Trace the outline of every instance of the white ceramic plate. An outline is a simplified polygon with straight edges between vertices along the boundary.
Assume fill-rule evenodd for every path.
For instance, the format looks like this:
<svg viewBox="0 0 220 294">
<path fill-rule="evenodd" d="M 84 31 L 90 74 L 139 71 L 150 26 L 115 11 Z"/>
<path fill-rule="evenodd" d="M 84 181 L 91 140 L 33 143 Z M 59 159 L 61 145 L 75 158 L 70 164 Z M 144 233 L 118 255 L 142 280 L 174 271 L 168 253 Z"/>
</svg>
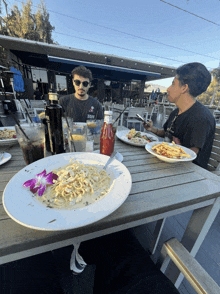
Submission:
<svg viewBox="0 0 220 294">
<path fill-rule="evenodd" d="M 11 154 L 5 152 L 4 155 L 4 156 L 0 161 L 0 165 L 4 164 L 5 163 L 10 160 L 12 156 L 11 155 Z M 1 157 L 1 153 L 0 151 L 0 155 Z"/>
<path fill-rule="evenodd" d="M 128 144 L 135 146 L 140 146 L 144 147 L 146 144 L 147 143 L 142 144 L 138 143 L 134 143 L 129 140 L 127 136 L 130 130 L 120 130 L 122 131 L 117 131 L 116 134 L 117 138 L 118 138 L 122 141 Z M 155 141 L 153 142 L 157 142 L 159 141 L 158 137 L 153 135 L 149 133 L 141 132 L 141 135 L 147 135 L 147 137 L 151 138 Z"/>
<path fill-rule="evenodd" d="M 0 138 L 0 146 L 9 145 L 16 144 L 18 142 L 17 138 L 13 138 L 15 139 L 5 139 L 1 140 Z M 5 127 L 0 127 L 0 130 L 9 129 L 15 130 L 15 127 L 13 126 L 3 126 Z"/>
<path fill-rule="evenodd" d="M 87 164 L 102 166 L 106 163 L 109 158 L 108 156 L 94 153 L 92 155 L 88 152 L 76 152 L 56 155 L 44 158 L 33 163 L 25 167 L 14 176 L 7 185 L 3 193 L 3 204 L 6 211 L 11 218 L 20 224 L 33 229 L 51 231 L 66 230 L 81 227 L 95 222 L 107 216 L 117 209 L 126 199 L 129 195 L 132 183 L 131 176 L 127 168 L 117 160 L 115 160 L 108 166 L 106 171 L 110 176 L 112 180 L 111 188 L 107 195 L 102 199 L 88 206 L 74 210 L 56 209 L 49 208 L 40 203 L 30 191 L 29 188 L 25 188 L 22 186 L 25 181 L 34 178 L 35 175 L 41 172 L 45 169 L 47 173 L 56 168 L 58 168 L 68 164 L 71 158 Z"/>
<path fill-rule="evenodd" d="M 193 161 L 197 156 L 195 152 L 190 149 L 183 146 L 178 145 L 176 146 L 180 146 L 188 155 L 191 155 L 191 157 L 187 157 L 180 159 L 169 158 L 165 156 L 159 155 L 152 150 L 152 147 L 159 143 L 152 142 L 145 145 L 145 149 L 150 153 L 152 154 L 161 160 L 165 161 L 166 162 L 172 163 L 181 162 Z M 171 143 L 168 144 L 171 146 L 173 146 L 173 144 Z"/>
<path fill-rule="evenodd" d="M 118 159 L 121 163 L 123 160 L 123 155 L 122 154 L 118 152 L 118 158 L 117 161 Z M 95 153 L 100 154 L 100 150 L 97 150 L 93 151 L 93 153 Z"/>
</svg>

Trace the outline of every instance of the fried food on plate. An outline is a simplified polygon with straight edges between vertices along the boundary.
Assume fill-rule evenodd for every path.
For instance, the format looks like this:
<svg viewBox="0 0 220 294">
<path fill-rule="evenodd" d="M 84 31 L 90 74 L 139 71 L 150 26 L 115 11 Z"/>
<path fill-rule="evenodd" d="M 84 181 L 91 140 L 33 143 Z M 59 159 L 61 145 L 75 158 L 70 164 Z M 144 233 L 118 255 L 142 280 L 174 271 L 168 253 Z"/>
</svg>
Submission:
<svg viewBox="0 0 220 294">
<path fill-rule="evenodd" d="M 180 159 L 181 159 L 185 157 L 191 157 L 191 155 L 187 154 L 183 149 L 175 144 L 175 142 L 172 142 L 173 146 L 171 146 L 167 143 L 165 142 L 163 142 L 159 144 L 155 144 L 152 148 L 153 151 L 159 155 L 165 156 L 169 158 Z"/>
<path fill-rule="evenodd" d="M 16 134 L 15 130 L 4 128 L 6 129 L 0 130 L 0 140 L 11 139 L 12 139 L 16 138 Z"/>
<path fill-rule="evenodd" d="M 146 136 L 148 135 L 142 135 L 140 131 L 136 132 L 135 129 L 131 129 L 126 137 L 133 143 L 140 144 L 145 144 L 153 141 L 155 140 L 151 137 Z"/>
<path fill-rule="evenodd" d="M 136 133 L 135 129 L 131 129 L 128 134 L 127 136 L 129 140 L 130 139 L 134 137 Z"/>
</svg>

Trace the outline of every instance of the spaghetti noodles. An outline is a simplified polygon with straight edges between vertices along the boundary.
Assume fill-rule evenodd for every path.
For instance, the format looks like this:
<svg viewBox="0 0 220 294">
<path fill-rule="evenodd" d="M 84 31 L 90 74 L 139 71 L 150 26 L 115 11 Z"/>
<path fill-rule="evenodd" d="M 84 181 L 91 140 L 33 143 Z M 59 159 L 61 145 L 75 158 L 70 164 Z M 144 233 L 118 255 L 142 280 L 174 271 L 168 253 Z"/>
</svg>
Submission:
<svg viewBox="0 0 220 294">
<path fill-rule="evenodd" d="M 40 197 L 37 196 L 37 199 L 49 207 L 54 208 L 61 208 L 70 209 L 83 207 L 88 205 L 104 197 L 108 191 L 110 187 L 111 178 L 107 175 L 106 171 L 102 169 L 92 165 L 86 165 L 77 161 L 72 162 L 71 159 L 69 164 L 52 172 L 58 175 L 58 179 L 54 180 L 54 184 Z"/>
</svg>

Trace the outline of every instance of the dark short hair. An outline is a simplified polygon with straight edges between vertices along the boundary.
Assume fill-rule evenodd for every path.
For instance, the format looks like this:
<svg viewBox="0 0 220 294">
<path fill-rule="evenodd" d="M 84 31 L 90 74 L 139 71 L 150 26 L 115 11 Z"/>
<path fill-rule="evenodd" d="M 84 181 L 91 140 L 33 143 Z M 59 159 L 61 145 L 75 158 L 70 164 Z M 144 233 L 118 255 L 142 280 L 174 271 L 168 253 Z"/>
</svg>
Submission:
<svg viewBox="0 0 220 294">
<path fill-rule="evenodd" d="M 90 81 L 91 82 L 93 78 L 92 77 L 92 72 L 90 70 L 83 66 L 77 66 L 79 67 L 75 67 L 72 71 L 72 73 L 71 71 L 73 78 L 75 74 L 81 76 L 85 78 L 88 78 Z"/>
<path fill-rule="evenodd" d="M 177 67 L 176 74 L 177 72 L 179 82 L 183 85 L 187 84 L 189 88 L 189 94 L 194 97 L 195 97 L 206 91 L 206 90 L 211 82 L 211 74 L 203 64 L 196 62 L 192 63 L 190 63 L 183 65 L 178 68 Z"/>
</svg>

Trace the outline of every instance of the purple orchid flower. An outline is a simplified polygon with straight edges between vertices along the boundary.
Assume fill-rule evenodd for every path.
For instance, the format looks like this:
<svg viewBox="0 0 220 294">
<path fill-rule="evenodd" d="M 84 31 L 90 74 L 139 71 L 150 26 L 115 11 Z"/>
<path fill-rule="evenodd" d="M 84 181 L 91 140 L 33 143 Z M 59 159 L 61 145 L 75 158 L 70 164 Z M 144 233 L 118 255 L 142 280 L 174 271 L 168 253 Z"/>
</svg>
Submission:
<svg viewBox="0 0 220 294">
<path fill-rule="evenodd" d="M 25 187 L 30 187 L 30 191 L 34 194 L 38 192 L 38 196 L 42 196 L 46 188 L 46 185 L 51 184 L 53 184 L 53 180 L 57 180 L 58 176 L 55 174 L 51 172 L 47 174 L 46 175 L 46 170 L 42 170 L 44 171 L 36 175 L 35 176 L 33 179 L 27 181 L 22 185 Z"/>
</svg>

